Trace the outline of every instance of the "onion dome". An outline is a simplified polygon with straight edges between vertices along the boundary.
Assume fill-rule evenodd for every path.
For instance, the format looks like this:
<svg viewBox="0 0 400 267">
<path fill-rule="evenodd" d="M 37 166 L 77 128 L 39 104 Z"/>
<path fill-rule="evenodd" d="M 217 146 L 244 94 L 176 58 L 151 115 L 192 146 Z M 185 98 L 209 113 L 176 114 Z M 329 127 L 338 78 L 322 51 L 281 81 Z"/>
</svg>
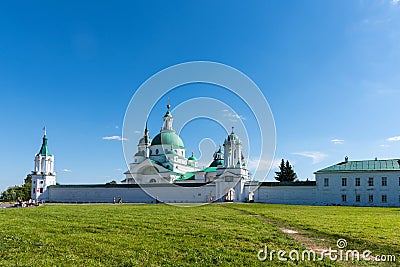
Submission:
<svg viewBox="0 0 400 267">
<path fill-rule="evenodd" d="M 197 161 L 197 159 L 194 155 L 194 152 L 192 152 L 192 154 L 188 159 L 188 160 Z"/>
<path fill-rule="evenodd" d="M 221 145 L 218 150 L 214 154 L 214 159 L 212 163 L 211 163 L 209 167 L 217 167 L 223 165 L 224 165 L 223 153 L 221 149 Z"/>
</svg>

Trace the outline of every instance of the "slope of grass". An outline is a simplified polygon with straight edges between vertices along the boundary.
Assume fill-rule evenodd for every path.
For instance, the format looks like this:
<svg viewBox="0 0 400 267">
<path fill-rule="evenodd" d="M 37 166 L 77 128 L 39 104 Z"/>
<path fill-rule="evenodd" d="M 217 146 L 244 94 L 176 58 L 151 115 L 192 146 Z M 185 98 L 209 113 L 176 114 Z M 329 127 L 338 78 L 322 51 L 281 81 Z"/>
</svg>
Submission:
<svg viewBox="0 0 400 267">
<path fill-rule="evenodd" d="M 164 205 L 48 205 L 43 207 L 24 209 L 0 209 L 0 266 L 165 266 L 259 266 L 260 264 L 288 266 L 299 264 L 295 262 L 280 262 L 275 258 L 274 262 L 259 262 L 256 253 L 266 245 L 271 249 L 280 250 L 305 249 L 299 244 L 281 232 L 277 228 L 254 217 L 219 205 L 210 205 L 190 208 L 186 208 Z M 323 262 L 302 262 L 300 266 L 327 266 L 336 264 L 328 261 Z"/>
</svg>

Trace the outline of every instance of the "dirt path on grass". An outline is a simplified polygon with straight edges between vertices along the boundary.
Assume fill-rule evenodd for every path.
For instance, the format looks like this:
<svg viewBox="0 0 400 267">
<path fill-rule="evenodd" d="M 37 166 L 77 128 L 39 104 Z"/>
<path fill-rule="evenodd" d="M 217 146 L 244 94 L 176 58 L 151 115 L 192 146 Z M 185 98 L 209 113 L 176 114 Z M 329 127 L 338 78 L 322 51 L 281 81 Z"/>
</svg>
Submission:
<svg viewBox="0 0 400 267">
<path fill-rule="evenodd" d="M 242 210 L 237 210 L 236 208 L 237 211 L 242 213 L 243 214 L 251 216 L 263 222 L 274 225 L 276 227 L 282 232 L 286 234 L 292 238 L 297 242 L 301 244 L 309 250 L 312 250 L 321 255 L 322 252 L 330 250 L 329 249 L 329 245 L 327 241 L 325 239 L 321 238 L 314 238 L 308 237 L 302 234 L 297 231 L 280 225 L 275 221 L 270 220 L 260 215 L 255 215 Z"/>
<path fill-rule="evenodd" d="M 304 246 L 307 250 L 311 250 L 315 252 L 318 258 L 324 252 L 324 256 L 329 259 L 330 255 L 328 251 L 337 249 L 336 244 L 333 244 L 327 240 L 323 238 L 311 237 L 307 236 L 304 230 L 301 230 L 302 234 L 296 229 L 290 229 L 282 224 L 278 222 L 257 214 L 253 214 L 244 210 L 226 206 L 223 207 L 234 210 L 244 215 L 251 216 L 261 221 L 272 225 L 276 227 L 281 231 L 297 242 Z M 345 262 L 337 260 L 335 261 L 345 266 L 354 266 L 349 262 Z"/>
</svg>

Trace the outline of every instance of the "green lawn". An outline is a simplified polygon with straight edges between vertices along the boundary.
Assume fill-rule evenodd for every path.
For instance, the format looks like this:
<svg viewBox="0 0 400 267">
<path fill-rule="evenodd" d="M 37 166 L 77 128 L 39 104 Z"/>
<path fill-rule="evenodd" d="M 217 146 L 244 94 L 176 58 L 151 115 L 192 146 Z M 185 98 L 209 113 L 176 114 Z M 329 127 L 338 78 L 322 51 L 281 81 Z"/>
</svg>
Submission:
<svg viewBox="0 0 400 267">
<path fill-rule="evenodd" d="M 349 243 L 365 245 L 376 243 L 376 252 L 398 252 L 400 212 L 396 209 L 329 207 L 314 207 L 250 204 L 225 204 L 186 208 L 166 205 L 47 205 L 43 207 L 20 209 L 0 209 L 0 266 L 166 266 L 196 265 L 201 266 L 289 266 L 341 266 L 327 259 L 322 262 L 299 261 L 280 262 L 275 256 L 273 262 L 260 262 L 257 257 L 257 252 L 267 244 L 269 250 L 305 250 L 304 246 L 279 230 L 276 225 L 285 225 L 304 231 L 305 235 L 314 236 L 318 235 L 333 239 L 340 237 L 349 239 Z"/>
<path fill-rule="evenodd" d="M 296 230 L 311 238 L 315 237 L 325 239 L 330 246 L 336 247 L 336 241 L 341 238 L 347 239 L 348 244 L 348 249 L 356 249 L 360 251 L 369 250 L 378 255 L 395 255 L 399 264 L 400 262 L 400 208 L 353 207 L 313 206 L 277 205 L 254 204 L 250 205 L 244 204 L 238 204 L 230 207 L 247 213 L 260 215 L 267 219 L 273 224 Z"/>
</svg>

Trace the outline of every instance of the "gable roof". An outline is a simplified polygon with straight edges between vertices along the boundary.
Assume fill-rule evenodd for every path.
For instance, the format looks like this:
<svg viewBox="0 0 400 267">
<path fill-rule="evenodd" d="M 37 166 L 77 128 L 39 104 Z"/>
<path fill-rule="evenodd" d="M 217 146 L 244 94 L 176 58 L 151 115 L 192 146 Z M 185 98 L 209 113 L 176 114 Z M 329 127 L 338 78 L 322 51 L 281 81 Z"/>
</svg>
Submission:
<svg viewBox="0 0 400 267">
<path fill-rule="evenodd" d="M 359 172 L 382 171 L 400 171 L 400 159 L 391 159 L 387 160 L 374 160 L 352 161 L 347 161 L 341 162 L 323 169 L 316 171 L 315 174 L 321 173 L 342 172 Z"/>
</svg>

